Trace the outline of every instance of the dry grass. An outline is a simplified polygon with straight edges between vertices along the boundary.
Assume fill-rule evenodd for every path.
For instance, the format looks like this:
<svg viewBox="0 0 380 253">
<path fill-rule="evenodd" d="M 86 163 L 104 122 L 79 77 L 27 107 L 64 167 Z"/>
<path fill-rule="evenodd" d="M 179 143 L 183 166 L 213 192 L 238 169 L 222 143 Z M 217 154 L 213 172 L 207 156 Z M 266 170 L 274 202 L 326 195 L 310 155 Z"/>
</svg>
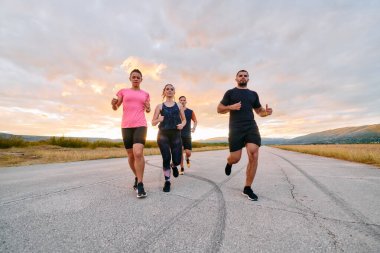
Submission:
<svg viewBox="0 0 380 253">
<path fill-rule="evenodd" d="M 287 150 L 316 155 L 327 157 L 337 158 L 338 159 L 356 162 L 368 164 L 380 167 L 380 144 L 337 144 L 335 145 L 277 145 L 272 147 L 274 147 Z"/>
<path fill-rule="evenodd" d="M 126 157 L 126 152 L 124 148 L 98 148 L 94 149 L 88 148 L 66 148 L 55 146 L 47 145 L 45 146 L 35 146 L 20 148 L 16 148 L 0 149 L 0 167 L 18 166 L 25 165 L 40 164 L 62 162 L 66 162 L 101 159 L 118 158 Z M 194 148 L 193 152 L 215 150 L 226 149 L 229 147 L 223 146 L 217 146 L 213 147 Z M 147 148 L 143 150 L 145 155 L 158 155 L 160 153 L 158 148 Z"/>
</svg>

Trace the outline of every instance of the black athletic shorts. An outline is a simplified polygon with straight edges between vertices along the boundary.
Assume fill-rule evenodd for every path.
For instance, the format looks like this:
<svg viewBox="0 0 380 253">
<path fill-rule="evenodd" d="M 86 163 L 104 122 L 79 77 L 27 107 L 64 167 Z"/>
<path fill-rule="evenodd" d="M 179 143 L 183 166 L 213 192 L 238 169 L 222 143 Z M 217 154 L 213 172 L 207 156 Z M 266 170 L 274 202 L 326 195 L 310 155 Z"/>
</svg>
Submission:
<svg viewBox="0 0 380 253">
<path fill-rule="evenodd" d="M 191 137 L 187 137 L 181 136 L 182 140 L 182 142 L 184 149 L 191 150 L 192 150 L 192 139 Z"/>
<path fill-rule="evenodd" d="M 122 128 L 122 133 L 125 149 L 131 149 L 133 146 L 133 144 L 138 143 L 145 145 L 147 132 L 147 127 L 137 127 L 135 128 Z"/>
<path fill-rule="evenodd" d="M 244 129 L 234 129 L 229 131 L 229 139 L 228 137 L 229 142 L 229 146 L 230 152 L 234 152 L 239 150 L 243 148 L 248 143 L 253 143 L 259 146 L 261 146 L 261 137 L 258 128 L 255 126 L 254 126 Z"/>
</svg>

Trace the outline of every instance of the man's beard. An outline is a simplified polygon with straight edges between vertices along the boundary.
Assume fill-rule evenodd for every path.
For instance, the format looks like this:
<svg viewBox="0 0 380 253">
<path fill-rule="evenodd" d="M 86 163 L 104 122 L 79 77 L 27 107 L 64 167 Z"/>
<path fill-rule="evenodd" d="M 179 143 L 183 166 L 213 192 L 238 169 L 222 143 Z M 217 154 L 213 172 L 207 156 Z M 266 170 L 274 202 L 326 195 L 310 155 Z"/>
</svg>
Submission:
<svg viewBox="0 0 380 253">
<path fill-rule="evenodd" d="M 248 87 L 247 86 L 247 82 L 240 82 L 242 83 L 238 83 L 238 86 L 242 88 Z"/>
</svg>

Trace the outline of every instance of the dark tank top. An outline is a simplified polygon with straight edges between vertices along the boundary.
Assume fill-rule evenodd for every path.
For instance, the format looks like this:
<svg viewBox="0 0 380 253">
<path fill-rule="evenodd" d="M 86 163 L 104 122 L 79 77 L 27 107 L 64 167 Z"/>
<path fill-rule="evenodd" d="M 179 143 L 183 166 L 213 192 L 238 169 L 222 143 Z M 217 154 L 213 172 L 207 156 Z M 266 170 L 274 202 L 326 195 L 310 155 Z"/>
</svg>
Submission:
<svg viewBox="0 0 380 253">
<path fill-rule="evenodd" d="M 191 123 L 192 115 L 193 111 L 191 109 L 187 108 L 186 108 L 185 112 L 184 110 L 186 120 L 186 124 L 182 130 L 181 131 L 181 136 L 184 137 L 191 137 Z"/>
<path fill-rule="evenodd" d="M 164 120 L 159 124 L 158 128 L 161 130 L 177 129 L 177 125 L 181 123 L 182 121 L 180 117 L 180 111 L 178 106 L 176 102 L 173 107 L 167 107 L 163 102 L 162 106 L 161 115 L 164 116 Z"/>
</svg>

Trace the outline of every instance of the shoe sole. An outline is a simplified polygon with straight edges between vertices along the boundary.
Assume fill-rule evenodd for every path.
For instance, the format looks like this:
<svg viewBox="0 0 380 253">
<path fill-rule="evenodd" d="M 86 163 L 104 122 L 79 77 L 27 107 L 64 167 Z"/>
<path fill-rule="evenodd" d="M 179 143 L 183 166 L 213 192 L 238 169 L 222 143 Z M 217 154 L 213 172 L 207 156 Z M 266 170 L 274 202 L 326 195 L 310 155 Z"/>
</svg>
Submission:
<svg viewBox="0 0 380 253">
<path fill-rule="evenodd" d="M 257 201 L 258 199 L 259 198 L 254 199 L 250 198 L 247 194 L 243 193 L 242 194 L 242 195 L 247 196 L 248 199 L 252 201 Z"/>
<path fill-rule="evenodd" d="M 137 198 L 143 198 L 147 197 L 147 194 L 143 195 L 139 195 L 141 196 L 137 195 Z"/>
</svg>

